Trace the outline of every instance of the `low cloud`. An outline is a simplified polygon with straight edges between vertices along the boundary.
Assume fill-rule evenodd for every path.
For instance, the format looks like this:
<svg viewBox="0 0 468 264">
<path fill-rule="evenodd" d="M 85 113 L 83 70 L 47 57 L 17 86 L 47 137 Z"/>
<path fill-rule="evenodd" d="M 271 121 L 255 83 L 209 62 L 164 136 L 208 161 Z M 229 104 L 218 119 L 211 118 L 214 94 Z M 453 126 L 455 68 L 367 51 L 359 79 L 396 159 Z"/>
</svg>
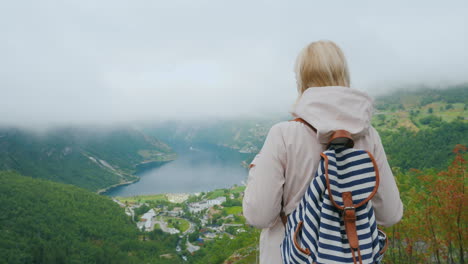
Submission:
<svg viewBox="0 0 468 264">
<path fill-rule="evenodd" d="M 227 1 L 59 1 L 6 1 L 0 5 L 0 125 L 38 126 L 93 123 L 115 123 L 150 120 L 245 116 L 267 113 L 286 113 L 296 98 L 293 64 L 299 50 L 311 41 L 322 39 L 334 40 L 344 50 L 350 66 L 353 86 L 371 93 L 379 93 L 392 87 L 424 84 L 436 87 L 467 81 L 468 63 L 468 36 L 465 32 L 467 3 L 463 1 L 393 1 L 389 3 L 370 1 L 340 1 L 329 3 L 322 1 L 277 2 Z"/>
</svg>

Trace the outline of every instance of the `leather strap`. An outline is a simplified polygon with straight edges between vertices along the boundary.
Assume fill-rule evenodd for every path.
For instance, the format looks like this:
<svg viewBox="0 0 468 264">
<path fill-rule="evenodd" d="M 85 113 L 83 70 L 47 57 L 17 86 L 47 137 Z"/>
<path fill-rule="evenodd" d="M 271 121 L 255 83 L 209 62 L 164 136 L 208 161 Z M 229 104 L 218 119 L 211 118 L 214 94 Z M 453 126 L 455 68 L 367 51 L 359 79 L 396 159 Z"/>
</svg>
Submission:
<svg viewBox="0 0 468 264">
<path fill-rule="evenodd" d="M 317 133 L 317 130 L 311 125 L 306 121 L 301 118 L 296 118 L 288 121 L 293 121 L 300 122 L 306 125 L 310 128 L 316 133 Z M 287 216 L 282 210 L 280 213 L 280 217 L 283 224 L 286 228 L 287 220 Z M 282 203 L 282 208 L 283 206 L 283 201 Z"/>
<path fill-rule="evenodd" d="M 385 233 L 381 228 L 378 228 L 378 230 L 381 230 L 379 231 L 385 234 L 385 244 L 383 250 L 382 248 L 380 252 L 378 252 L 382 255 L 387 251 L 389 244 L 388 237 Z"/>
<path fill-rule="evenodd" d="M 303 221 L 299 221 L 299 222 L 296 229 L 294 233 L 293 240 L 293 242 L 296 248 L 303 253 L 310 256 L 311 252 L 309 248 L 301 248 L 301 247 L 298 241 L 297 242 L 297 237 L 302 227 L 303 223 Z"/>
<path fill-rule="evenodd" d="M 287 222 L 287 218 L 286 214 L 282 211 L 280 214 L 281 220 L 284 226 L 286 226 Z"/>
<path fill-rule="evenodd" d="M 343 218 L 348 239 L 351 248 L 358 249 L 359 245 L 356 226 L 356 214 L 351 192 L 343 192 L 342 195 L 344 207 L 343 214 Z"/>
<path fill-rule="evenodd" d="M 371 194 L 367 198 L 363 200 L 359 203 L 355 205 L 351 205 L 355 208 L 358 208 L 362 206 L 366 203 L 373 198 L 378 189 L 380 180 L 379 179 L 379 171 L 375 160 L 372 155 L 368 152 L 367 152 L 373 164 L 375 170 L 376 178 L 376 184 Z M 331 186 L 330 188 L 330 183 L 328 171 L 328 156 L 323 153 L 321 153 L 321 157 L 323 158 L 324 162 L 326 185 L 327 188 L 329 193 L 332 193 Z M 335 207 L 340 210 L 344 210 L 344 207 L 347 205 L 342 206 L 338 205 L 334 200 L 333 195 L 329 195 L 330 200 Z"/>
<path fill-rule="evenodd" d="M 351 133 L 345 130 L 336 130 L 332 135 L 329 140 L 327 145 L 327 149 L 335 140 L 340 139 L 345 139 L 345 146 L 349 148 L 355 147 L 354 146 L 354 142 L 351 136 Z"/>
<path fill-rule="evenodd" d="M 377 190 L 379 183 L 379 176 L 378 169 L 372 155 L 368 152 L 374 166 L 376 174 L 376 186 L 369 197 L 357 205 L 355 205 L 352 199 L 352 192 L 346 192 L 342 193 L 343 207 L 339 206 L 333 201 L 332 196 L 330 196 L 332 203 L 339 209 L 343 210 L 343 218 L 345 229 L 353 256 L 354 263 L 362 263 L 362 258 L 359 247 L 359 241 L 357 233 L 356 220 L 356 208 L 361 206 L 366 202 L 372 198 Z M 347 139 L 346 146 L 349 147 L 354 147 L 354 142 L 349 132 L 345 130 L 337 130 L 332 135 L 328 143 L 328 146 L 335 140 L 339 138 L 343 138 Z M 327 187 L 330 193 L 331 193 L 328 176 L 328 157 L 322 154 L 325 160 L 325 171 L 327 183 Z M 316 133 L 317 133 L 317 129 L 301 118 L 296 118 L 290 121 L 300 122 L 306 125 Z M 287 217 L 284 212 L 280 212 L 280 216 L 284 226 L 287 224 Z M 301 221 L 294 235 L 294 241 L 296 236 L 302 225 Z M 304 253 L 311 253 L 305 251 L 309 249 L 302 250 L 299 248 Z M 357 256 L 354 254 L 357 253 Z"/>
<path fill-rule="evenodd" d="M 292 120 L 289 121 L 293 121 L 300 122 L 306 125 L 310 128 L 316 133 L 317 133 L 317 129 L 310 124 L 308 122 L 301 118 L 296 118 Z"/>
</svg>

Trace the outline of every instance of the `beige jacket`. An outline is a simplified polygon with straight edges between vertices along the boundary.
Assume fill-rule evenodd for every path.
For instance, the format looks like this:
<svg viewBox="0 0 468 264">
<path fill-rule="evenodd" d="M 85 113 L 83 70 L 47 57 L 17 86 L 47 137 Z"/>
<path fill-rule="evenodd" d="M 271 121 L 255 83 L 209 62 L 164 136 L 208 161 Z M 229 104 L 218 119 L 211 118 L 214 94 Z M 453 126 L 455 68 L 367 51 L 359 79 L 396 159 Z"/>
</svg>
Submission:
<svg viewBox="0 0 468 264">
<path fill-rule="evenodd" d="M 370 124 L 373 108 L 373 101 L 368 95 L 355 89 L 344 87 L 320 87 L 307 89 L 291 112 L 294 117 L 301 117 L 317 129 L 317 133 L 313 132 L 309 127 L 299 122 L 287 121 L 276 124 L 270 129 L 262 149 L 252 162 L 253 166 L 249 171 L 248 181 L 243 202 L 243 212 L 247 222 L 251 225 L 262 229 L 260 240 L 260 264 L 272 264 L 281 263 L 280 246 L 284 236 L 284 228 L 279 216 L 284 201 L 284 211 L 287 215 L 294 210 L 300 201 L 316 171 L 321 152 L 325 150 L 325 145 L 332 132 L 339 129 L 345 129 L 352 133 L 356 148 L 368 150 L 373 154 L 380 172 L 380 183 L 378 191 L 372 200 L 374 206 L 377 223 L 384 226 L 390 226 L 396 223 L 401 219 L 403 212 L 403 207 L 397 186 L 389 165 L 378 133 Z"/>
</svg>

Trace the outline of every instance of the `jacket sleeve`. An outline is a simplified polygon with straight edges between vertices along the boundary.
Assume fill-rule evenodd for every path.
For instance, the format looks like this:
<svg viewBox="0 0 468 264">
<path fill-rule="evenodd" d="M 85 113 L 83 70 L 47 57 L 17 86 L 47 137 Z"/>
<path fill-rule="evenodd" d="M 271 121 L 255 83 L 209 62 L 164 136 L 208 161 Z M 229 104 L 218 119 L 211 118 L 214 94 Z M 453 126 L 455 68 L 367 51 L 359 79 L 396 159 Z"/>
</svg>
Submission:
<svg viewBox="0 0 468 264">
<path fill-rule="evenodd" d="M 388 163 L 384 149 L 377 131 L 373 127 L 371 128 L 375 144 L 373 155 L 379 170 L 380 182 L 377 193 L 375 195 L 372 200 L 376 218 L 377 224 L 387 227 L 391 226 L 399 222 L 403 215 L 403 205 L 401 201 L 399 191 L 395 179 Z"/>
<path fill-rule="evenodd" d="M 285 146 L 280 127 L 276 124 L 271 128 L 266 138 L 264 145 L 259 154 L 255 157 L 250 166 L 247 187 L 244 194 L 243 205 L 243 213 L 246 219 L 247 223 L 258 228 L 267 228 L 275 224 L 281 210 L 281 204 L 283 193 L 283 189 L 286 159 L 286 153 Z"/>
</svg>

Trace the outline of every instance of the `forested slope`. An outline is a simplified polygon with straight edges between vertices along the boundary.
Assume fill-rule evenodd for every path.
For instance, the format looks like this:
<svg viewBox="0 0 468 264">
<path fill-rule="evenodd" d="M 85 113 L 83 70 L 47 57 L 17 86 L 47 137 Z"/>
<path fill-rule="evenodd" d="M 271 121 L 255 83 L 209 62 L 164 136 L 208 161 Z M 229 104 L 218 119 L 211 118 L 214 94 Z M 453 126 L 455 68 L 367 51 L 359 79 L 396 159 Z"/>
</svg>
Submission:
<svg viewBox="0 0 468 264">
<path fill-rule="evenodd" d="M 434 168 L 441 169 L 446 168 L 453 159 L 455 155 L 452 151 L 456 144 L 468 145 L 468 85 L 460 85 L 444 89 L 434 89 L 424 88 L 408 90 L 399 90 L 376 99 L 376 112 L 373 119 L 373 124 L 380 133 L 391 166 L 406 170 L 411 168 L 422 169 Z"/>
<path fill-rule="evenodd" d="M 135 225 L 119 206 L 108 198 L 73 186 L 21 176 L 12 172 L 0 172 L 0 263 L 14 264 L 19 263 L 168 263 L 180 263 L 180 258 L 173 252 L 178 238 L 156 231 L 145 235 L 146 241 L 141 241 L 142 235 L 137 229 Z M 169 253 L 171 260 L 160 256 Z"/>
<path fill-rule="evenodd" d="M 415 168 L 421 170 L 431 168 L 441 169 L 446 168 L 453 159 L 455 155 L 452 150 L 458 144 L 468 146 L 468 122 L 456 121 L 450 122 L 442 122 L 439 126 L 418 131 L 413 131 L 407 128 L 401 128 L 396 131 L 381 131 L 380 135 L 387 154 L 390 165 L 405 170 Z"/>
<path fill-rule="evenodd" d="M 137 178 L 131 174 L 135 172 L 137 164 L 150 161 L 161 161 L 173 159 L 175 155 L 169 146 L 134 129 L 96 129 L 70 128 L 54 129 L 46 132 L 40 133 L 14 128 L 0 128 L 0 170 L 14 170 L 23 175 L 76 185 L 93 191 Z"/>
</svg>

